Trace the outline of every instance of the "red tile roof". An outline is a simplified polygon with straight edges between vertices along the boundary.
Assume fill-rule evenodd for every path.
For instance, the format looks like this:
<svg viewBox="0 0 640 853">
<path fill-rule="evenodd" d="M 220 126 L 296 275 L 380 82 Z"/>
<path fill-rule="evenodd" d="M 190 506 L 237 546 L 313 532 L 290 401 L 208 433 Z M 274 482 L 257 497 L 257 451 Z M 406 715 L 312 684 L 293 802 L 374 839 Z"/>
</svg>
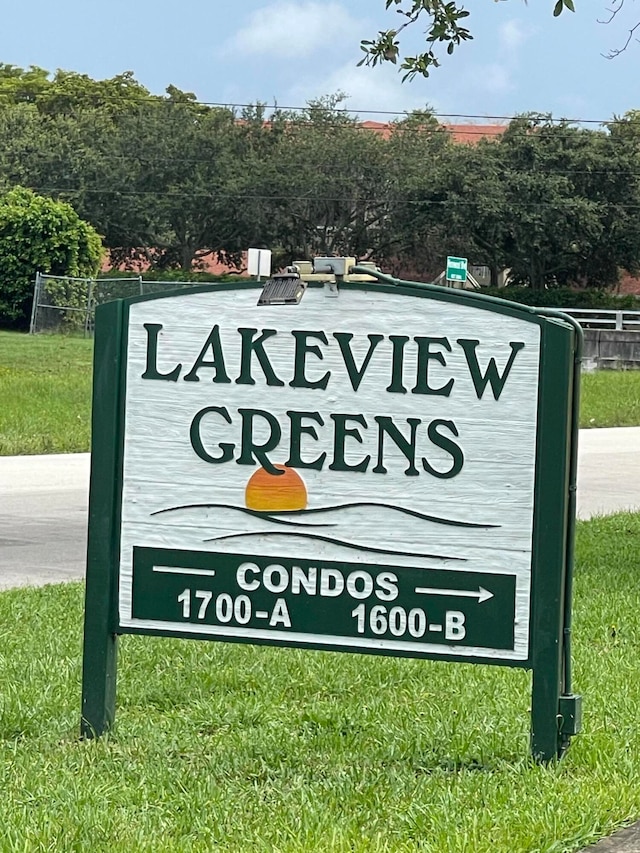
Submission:
<svg viewBox="0 0 640 853">
<path fill-rule="evenodd" d="M 508 127 L 505 125 L 492 125 L 466 124 L 464 125 L 445 125 L 445 127 L 452 135 L 455 142 L 466 143 L 474 143 L 483 138 L 495 138 L 501 136 Z"/>
<path fill-rule="evenodd" d="M 461 125 L 455 124 L 441 124 L 440 126 L 451 134 L 455 142 L 472 144 L 483 138 L 495 138 L 500 136 L 506 129 L 508 125 L 487 124 L 465 124 Z M 390 134 L 393 126 L 390 122 L 364 121 L 359 125 L 387 138 Z"/>
</svg>

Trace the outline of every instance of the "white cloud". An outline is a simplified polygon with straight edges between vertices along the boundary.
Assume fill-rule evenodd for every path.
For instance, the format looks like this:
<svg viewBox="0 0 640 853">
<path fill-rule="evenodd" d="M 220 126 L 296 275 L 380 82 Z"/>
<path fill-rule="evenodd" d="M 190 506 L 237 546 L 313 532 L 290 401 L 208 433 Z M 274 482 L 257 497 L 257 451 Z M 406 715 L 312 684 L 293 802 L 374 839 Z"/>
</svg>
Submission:
<svg viewBox="0 0 640 853">
<path fill-rule="evenodd" d="M 520 19 L 513 18 L 503 22 L 490 32 L 485 33 L 453 58 L 458 63 L 456 73 L 451 67 L 443 68 L 441 96 L 448 109 L 461 112 L 460 104 L 478 104 L 465 107 L 475 114 L 488 114 L 503 115 L 510 111 L 504 104 L 507 96 L 520 92 L 530 76 L 526 67 L 531 60 L 530 42 L 539 30 Z"/>
<path fill-rule="evenodd" d="M 516 86 L 509 67 L 499 62 L 492 63 L 473 63 L 459 70 L 456 75 L 449 75 L 438 88 L 439 110 L 443 115 L 468 113 L 474 116 L 491 116 L 505 114 L 500 105 L 506 95 L 515 90 Z M 447 119 L 453 123 L 463 123 L 467 120 L 464 115 Z"/>
<path fill-rule="evenodd" d="M 510 54 L 513 54 L 520 50 L 526 41 L 533 35 L 533 31 L 530 27 L 526 26 L 519 20 L 511 19 L 502 24 L 499 28 L 499 40 L 501 47 Z"/>
<path fill-rule="evenodd" d="M 510 91 L 514 88 L 509 68 L 498 63 L 481 66 L 477 66 L 473 69 L 474 87 L 477 91 L 495 95 L 503 94 Z"/>
<path fill-rule="evenodd" d="M 248 16 L 247 23 L 237 31 L 226 43 L 223 48 L 225 55 L 241 53 L 256 56 L 276 56 L 282 59 L 289 57 L 301 57 L 339 51 L 359 43 L 359 31 L 362 25 L 361 20 L 352 17 L 340 3 L 334 2 L 325 3 L 314 0 L 299 3 L 292 0 L 277 0 L 272 4 L 258 9 Z"/>
</svg>

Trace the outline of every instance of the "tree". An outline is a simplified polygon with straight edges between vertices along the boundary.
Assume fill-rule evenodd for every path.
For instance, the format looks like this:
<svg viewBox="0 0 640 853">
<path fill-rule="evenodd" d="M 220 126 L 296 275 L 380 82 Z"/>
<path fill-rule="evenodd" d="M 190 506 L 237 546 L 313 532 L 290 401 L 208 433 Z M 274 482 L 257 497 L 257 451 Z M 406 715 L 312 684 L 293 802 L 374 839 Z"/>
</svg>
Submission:
<svg viewBox="0 0 640 853">
<path fill-rule="evenodd" d="M 193 94 L 169 86 L 164 97 L 149 96 L 128 73 L 100 82 L 64 71 L 52 78 L 45 70 L 0 66 L 0 193 L 19 185 L 68 203 L 101 234 L 115 261 L 159 269 L 197 269 L 209 255 L 236 262 L 248 245 L 273 248 L 279 263 L 320 254 L 340 254 L 372 259 L 402 277 L 430 280 L 443 269 L 446 255 L 459 253 L 475 264 L 489 266 L 495 284 L 499 270 L 510 269 L 513 278 L 539 288 L 565 283 L 583 286 L 615 285 L 621 267 L 633 273 L 640 268 L 640 112 L 630 112 L 604 130 L 584 130 L 541 114 L 516 118 L 498 141 L 482 140 L 475 145 L 457 144 L 427 108 L 389 125 L 370 128 L 341 108 L 341 94 L 312 101 L 301 114 L 278 109 L 268 117 L 260 104 L 239 114 L 197 103 Z"/>
<path fill-rule="evenodd" d="M 80 110 L 105 108 L 121 111 L 124 105 L 137 105 L 142 101 L 160 100 L 157 96 L 153 96 L 146 88 L 136 81 L 131 71 L 126 71 L 107 80 L 94 80 L 87 75 L 61 70 L 53 74 L 37 66 L 26 69 L 0 62 L 0 105 L 27 103 L 32 104 L 44 115 L 55 115 L 76 113 Z"/>
<path fill-rule="evenodd" d="M 131 263 L 141 260 L 157 269 L 191 269 L 213 253 L 238 253 L 248 245 L 238 225 L 238 192 L 246 173 L 246 165 L 238 155 L 239 141 L 242 131 L 230 110 L 204 107 L 187 99 L 174 97 L 140 105 L 134 112 L 127 110 L 116 120 L 112 135 L 97 140 L 96 172 L 83 192 L 85 206 L 81 208 L 105 234 L 105 241 L 116 260 Z"/>
<path fill-rule="evenodd" d="M 102 244 L 99 236 L 92 226 L 81 220 L 71 205 L 41 196 L 21 187 L 16 187 L 0 197 L 0 319 L 4 324 L 24 328 L 28 322 L 35 272 L 82 277 L 91 277 L 97 274 L 102 256 Z"/>
<path fill-rule="evenodd" d="M 169 85 L 165 97 L 153 96 L 127 72 L 101 82 L 73 72 L 59 71 L 53 76 L 43 70 L 0 66 L 0 188 L 20 184 L 70 202 L 82 218 L 91 222 L 102 234 L 115 262 L 133 266 L 139 262 L 159 268 L 191 268 L 212 252 L 238 254 L 247 242 L 238 232 L 235 200 L 239 182 L 245 179 L 245 168 L 236 153 L 239 131 L 232 111 L 198 104 L 194 95 Z"/>
<path fill-rule="evenodd" d="M 620 266 L 634 272 L 640 268 L 640 188 L 637 147 L 604 132 L 577 128 L 566 122 L 555 123 L 549 116 L 526 115 L 515 119 L 498 141 L 484 141 L 474 146 L 454 145 L 440 184 L 416 207 L 419 218 L 431 216 L 433 201 L 442 201 L 440 208 L 442 223 L 452 241 L 456 240 L 473 263 L 490 265 L 493 275 L 502 268 L 510 269 L 512 280 L 537 289 L 559 285 L 606 287 L 617 284 Z"/>
<path fill-rule="evenodd" d="M 386 163 L 383 139 L 372 131 L 362 127 L 357 120 L 338 108 L 343 96 L 338 94 L 310 102 L 302 113 L 278 112 L 261 131 L 263 144 L 256 148 L 253 156 L 244 158 L 247 173 L 246 195 L 240 195 L 240 202 L 261 227 L 252 231 L 260 243 L 279 247 L 287 261 L 319 255 L 367 255 L 378 240 L 385 213 L 385 187 Z"/>
<path fill-rule="evenodd" d="M 625 51 L 631 42 L 640 26 L 640 22 L 638 22 L 628 30 L 626 39 L 621 46 L 610 50 L 605 58 L 613 59 Z M 625 4 L 625 0 L 611 0 L 611 5 L 607 7 L 608 18 L 600 22 L 610 24 L 618 15 L 622 10 Z"/>
<path fill-rule="evenodd" d="M 473 38 L 471 32 L 463 25 L 470 14 L 457 0 L 385 0 L 386 9 L 393 8 L 404 20 L 399 26 L 382 31 L 373 39 L 361 40 L 361 48 L 365 54 L 359 65 L 364 64 L 374 66 L 382 62 L 396 63 L 401 58 L 400 69 L 406 72 L 402 80 L 411 79 L 418 74 L 428 78 L 431 69 L 440 66 L 440 60 L 435 49 L 437 45 L 443 46 L 448 54 L 452 54 L 458 45 Z M 427 50 L 414 56 L 400 56 L 400 33 L 408 27 L 427 20 L 425 33 Z M 574 0 L 553 0 L 553 15 L 558 16 L 565 8 L 574 11 Z M 621 5 L 624 0 L 613 0 Z"/>
<path fill-rule="evenodd" d="M 447 255 L 461 255 L 468 258 L 472 265 L 487 265 L 491 271 L 492 283 L 497 284 L 498 273 L 507 266 L 504 248 L 505 232 L 511 213 L 508 206 L 508 182 L 504 174 L 497 143 L 481 139 L 475 144 L 450 144 L 440 159 L 440 168 L 432 173 L 430 181 L 421 187 L 416 185 L 410 195 L 412 205 L 414 226 L 419 235 L 437 232 L 440 236 L 440 247 L 437 273 L 444 269 Z"/>
<path fill-rule="evenodd" d="M 277 109 L 267 117 L 262 104 L 246 108 L 237 119 L 233 160 L 242 165 L 227 185 L 231 193 L 227 203 L 227 219 L 236 229 L 238 247 L 265 246 L 271 247 L 279 265 L 315 255 L 339 254 L 365 256 L 378 236 L 382 214 L 381 200 L 384 196 L 385 168 L 384 139 L 366 128 L 339 106 L 344 96 L 340 93 L 310 101 L 302 112 Z"/>
<path fill-rule="evenodd" d="M 49 84 L 49 72 L 37 66 L 32 66 L 26 70 L 20 67 L 5 63 L 0 63 L 0 104 L 34 103 Z"/>
<path fill-rule="evenodd" d="M 443 201 L 442 190 L 446 168 L 454 152 L 455 146 L 450 135 L 428 109 L 413 112 L 401 120 L 392 123 L 389 137 L 385 144 L 385 174 L 378 191 L 385 199 L 385 216 L 372 247 L 372 257 L 384 268 L 403 278 L 425 280 L 432 280 L 441 271 L 446 255 L 457 251 L 449 233 L 443 226 L 441 207 Z"/>
<path fill-rule="evenodd" d="M 499 144 L 505 155 L 504 166 L 512 192 L 510 201 L 514 212 L 509 221 L 508 249 L 513 278 L 518 278 L 536 288 L 557 284 L 608 287 L 618 282 L 620 266 L 636 273 L 640 267 L 640 187 L 637 156 L 632 147 L 614 139 L 606 132 L 573 127 L 567 122 L 554 122 L 548 117 L 523 117 L 513 122 Z"/>
</svg>

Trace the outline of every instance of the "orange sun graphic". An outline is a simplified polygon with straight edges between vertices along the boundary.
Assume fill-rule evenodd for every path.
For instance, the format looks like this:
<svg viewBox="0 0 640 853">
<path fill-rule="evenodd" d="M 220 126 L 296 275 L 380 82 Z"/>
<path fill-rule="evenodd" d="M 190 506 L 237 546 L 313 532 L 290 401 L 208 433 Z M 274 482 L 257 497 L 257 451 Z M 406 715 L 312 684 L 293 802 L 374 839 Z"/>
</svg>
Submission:
<svg viewBox="0 0 640 853">
<path fill-rule="evenodd" d="M 305 485 L 302 479 L 296 471 L 283 465 L 273 466 L 284 473 L 277 475 L 268 473 L 264 468 L 259 468 L 250 478 L 245 489 L 245 504 L 248 509 L 260 511 L 292 511 L 305 509 L 307 505 L 307 493 Z"/>
</svg>

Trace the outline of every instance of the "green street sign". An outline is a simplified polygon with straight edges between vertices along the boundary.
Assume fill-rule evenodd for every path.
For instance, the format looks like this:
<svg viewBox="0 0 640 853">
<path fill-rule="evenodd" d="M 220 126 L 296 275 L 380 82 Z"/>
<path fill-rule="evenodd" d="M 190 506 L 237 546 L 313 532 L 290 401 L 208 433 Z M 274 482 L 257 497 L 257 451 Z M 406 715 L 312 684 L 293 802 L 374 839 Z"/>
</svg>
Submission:
<svg viewBox="0 0 640 853">
<path fill-rule="evenodd" d="M 532 670 L 532 753 L 538 761 L 560 756 L 579 727 L 580 701 L 571 688 L 570 621 L 576 469 L 577 403 L 581 334 L 571 318 L 462 291 L 397 281 L 376 273 L 380 281 L 343 282 L 337 291 L 310 286 L 300 304 L 258 305 L 258 290 L 250 284 L 221 284 L 111 302 L 97 309 L 83 683 L 82 733 L 97 737 L 111 725 L 115 716 L 117 635 L 132 633 L 516 666 Z"/>
<path fill-rule="evenodd" d="M 465 282 L 467 278 L 467 258 L 447 257 L 446 272 L 446 280 L 451 281 L 456 281 Z"/>
</svg>

